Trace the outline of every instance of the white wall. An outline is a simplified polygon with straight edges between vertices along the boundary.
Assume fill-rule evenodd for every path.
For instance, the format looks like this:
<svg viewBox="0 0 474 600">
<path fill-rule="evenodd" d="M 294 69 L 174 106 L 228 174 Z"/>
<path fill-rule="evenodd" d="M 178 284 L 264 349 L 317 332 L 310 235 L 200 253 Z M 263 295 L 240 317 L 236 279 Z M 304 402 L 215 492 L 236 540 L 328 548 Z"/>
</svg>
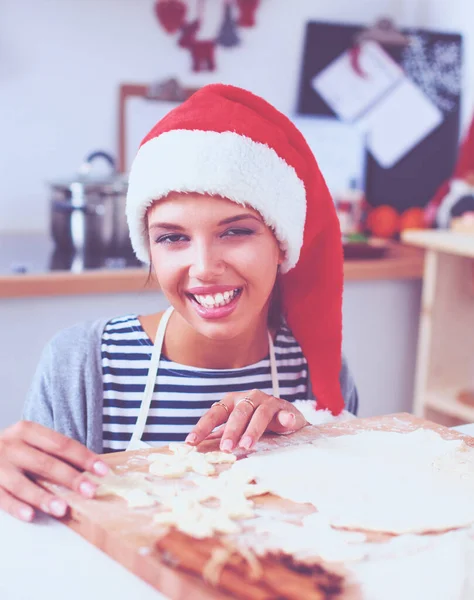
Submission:
<svg viewBox="0 0 474 600">
<path fill-rule="evenodd" d="M 304 25 L 307 20 L 331 20 L 365 24 L 384 14 L 407 26 L 420 26 L 466 32 L 466 78 L 474 69 L 474 1 L 467 0 L 262 0 L 258 15 L 258 27 L 242 32 L 243 44 L 238 50 L 218 51 L 218 71 L 213 74 L 191 74 L 188 52 L 178 48 L 157 24 L 152 10 L 153 0 L 1 0 L 0 5 L 0 230 L 47 230 L 49 213 L 47 179 L 71 176 L 88 151 L 99 147 L 116 153 L 116 113 L 118 84 L 125 81 L 148 82 L 174 75 L 186 84 L 197 85 L 218 81 L 240 85 L 262 95 L 284 112 L 291 112 L 295 105 L 300 71 Z M 474 101 L 474 77 L 469 77 L 466 83 L 463 123 L 467 123 Z M 219 0 L 208 0 L 207 4 L 211 9 Z"/>
</svg>

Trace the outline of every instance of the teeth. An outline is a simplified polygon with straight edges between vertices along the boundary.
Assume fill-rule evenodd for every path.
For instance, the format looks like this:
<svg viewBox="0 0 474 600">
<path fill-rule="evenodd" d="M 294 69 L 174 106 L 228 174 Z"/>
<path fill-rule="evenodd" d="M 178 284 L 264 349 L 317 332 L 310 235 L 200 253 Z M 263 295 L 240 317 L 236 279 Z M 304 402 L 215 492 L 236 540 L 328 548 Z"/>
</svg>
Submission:
<svg viewBox="0 0 474 600">
<path fill-rule="evenodd" d="M 198 303 L 207 308 L 211 308 L 223 306 L 227 305 L 234 298 L 238 291 L 238 289 L 231 291 L 227 291 L 222 293 L 218 293 L 214 295 L 194 295 L 194 297 L 198 302 Z"/>
</svg>

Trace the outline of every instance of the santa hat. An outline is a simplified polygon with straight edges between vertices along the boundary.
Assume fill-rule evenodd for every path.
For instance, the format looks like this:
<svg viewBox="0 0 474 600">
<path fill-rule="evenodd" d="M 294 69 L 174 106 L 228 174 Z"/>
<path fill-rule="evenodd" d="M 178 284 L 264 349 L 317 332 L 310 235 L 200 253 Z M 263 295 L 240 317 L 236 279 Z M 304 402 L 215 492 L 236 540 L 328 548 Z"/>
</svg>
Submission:
<svg viewBox="0 0 474 600">
<path fill-rule="evenodd" d="M 285 252 L 285 260 L 281 268 L 282 301 L 286 319 L 308 362 L 310 377 L 318 408 L 326 408 L 338 415 L 344 407 L 339 380 L 341 365 L 343 258 L 340 228 L 332 199 L 313 155 L 303 136 L 289 119 L 260 97 L 240 88 L 214 83 L 201 89 L 159 121 L 142 142 L 130 171 L 127 199 L 127 216 L 132 244 L 138 259 L 149 262 L 148 236 L 145 225 L 146 209 L 158 199 L 166 197 L 172 191 L 217 195 L 257 210 L 272 229 Z"/>
</svg>

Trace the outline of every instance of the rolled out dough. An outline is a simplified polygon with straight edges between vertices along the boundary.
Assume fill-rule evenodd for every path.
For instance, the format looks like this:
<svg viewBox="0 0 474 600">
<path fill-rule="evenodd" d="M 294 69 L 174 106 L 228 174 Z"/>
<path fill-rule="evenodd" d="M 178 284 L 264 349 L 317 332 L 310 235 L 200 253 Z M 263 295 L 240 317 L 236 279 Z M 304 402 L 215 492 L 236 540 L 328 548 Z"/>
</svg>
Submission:
<svg viewBox="0 0 474 600">
<path fill-rule="evenodd" d="M 447 441 L 434 431 L 420 429 L 407 433 L 376 431 L 362 431 L 357 434 L 322 438 L 307 444 L 252 456 L 235 464 L 232 469 L 236 475 L 240 469 L 251 470 L 257 482 L 277 495 L 297 502 L 310 503 L 335 526 L 353 529 L 398 533 L 440 531 L 467 526 L 474 523 L 474 451 L 461 440 Z"/>
</svg>

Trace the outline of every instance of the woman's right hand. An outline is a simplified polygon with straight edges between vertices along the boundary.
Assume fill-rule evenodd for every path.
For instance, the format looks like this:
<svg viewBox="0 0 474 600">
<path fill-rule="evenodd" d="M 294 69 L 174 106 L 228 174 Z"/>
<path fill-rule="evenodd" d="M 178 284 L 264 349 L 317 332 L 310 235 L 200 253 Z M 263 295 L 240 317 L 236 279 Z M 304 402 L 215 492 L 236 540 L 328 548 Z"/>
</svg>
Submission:
<svg viewBox="0 0 474 600">
<path fill-rule="evenodd" d="M 88 498 L 93 498 L 97 487 L 87 476 L 84 471 L 102 476 L 108 472 L 108 467 L 98 456 L 78 442 L 34 422 L 21 421 L 0 432 L 0 508 L 25 521 L 32 521 L 36 508 L 57 517 L 65 516 L 67 509 L 67 505 L 64 499 L 58 497 L 39 486 L 33 478 L 40 477 L 69 488 Z"/>
</svg>

